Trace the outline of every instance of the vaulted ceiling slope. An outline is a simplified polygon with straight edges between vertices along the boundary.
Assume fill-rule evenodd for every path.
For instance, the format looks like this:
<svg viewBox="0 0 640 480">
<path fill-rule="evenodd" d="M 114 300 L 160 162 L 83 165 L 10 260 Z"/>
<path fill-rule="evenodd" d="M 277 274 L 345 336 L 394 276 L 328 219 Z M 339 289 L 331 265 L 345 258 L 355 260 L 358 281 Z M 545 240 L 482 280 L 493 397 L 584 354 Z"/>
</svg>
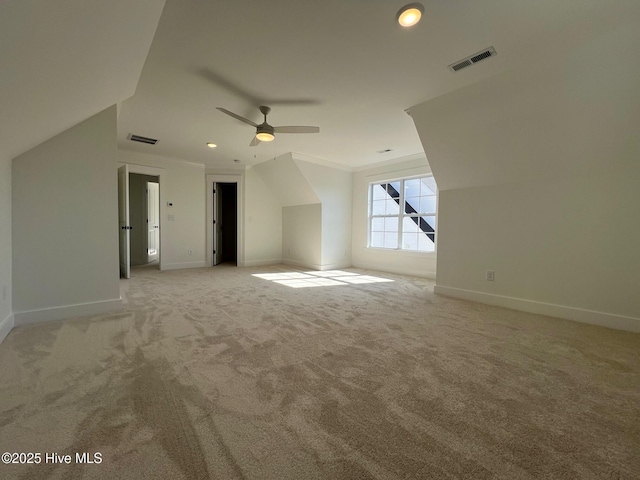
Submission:
<svg viewBox="0 0 640 480">
<path fill-rule="evenodd" d="M 125 102 L 119 119 L 119 146 L 123 148 L 202 162 L 212 167 L 234 167 L 234 158 L 248 166 L 292 152 L 354 168 L 419 154 L 424 150 L 406 109 L 428 100 L 535 61 L 544 66 L 548 59 L 589 39 L 593 33 L 611 27 L 638 4 L 637 0 L 582 0 L 571 2 L 540 0 L 533 2 L 506 0 L 423 0 L 425 11 L 421 24 L 404 30 L 395 22 L 395 14 L 407 1 L 325 0 L 320 2 L 235 0 L 229 1 L 168 0 L 135 96 Z M 273 125 L 318 125 L 320 134 L 277 135 L 275 141 L 249 147 L 255 129 L 216 110 L 220 106 L 259 123 L 262 119 L 257 107 L 263 103 L 272 107 L 268 121 Z M 495 47 L 498 55 L 454 74 L 447 66 L 490 46 Z M 126 140 L 129 133 L 158 138 L 160 143 L 152 147 Z M 205 147 L 209 140 L 218 144 L 216 150 Z"/>
<path fill-rule="evenodd" d="M 613 15 L 605 17 L 588 31 L 573 31 L 579 40 L 559 45 L 547 59 L 539 58 L 527 65 L 506 72 L 412 107 L 411 112 L 440 190 L 444 190 L 528 181 L 559 180 L 584 176 L 640 172 L 638 157 L 640 150 L 640 63 L 636 53 L 640 43 L 640 2 L 625 10 L 621 1 L 615 10 L 616 21 L 612 22 Z"/>
<path fill-rule="evenodd" d="M 62 1 L 40 0 L 3 0 L 0 4 L 0 147 L 3 156 L 13 158 L 112 105 L 123 101 L 134 93 L 164 5 L 164 0 L 148 0 L 140 3 L 127 0 L 66 0 Z"/>
</svg>

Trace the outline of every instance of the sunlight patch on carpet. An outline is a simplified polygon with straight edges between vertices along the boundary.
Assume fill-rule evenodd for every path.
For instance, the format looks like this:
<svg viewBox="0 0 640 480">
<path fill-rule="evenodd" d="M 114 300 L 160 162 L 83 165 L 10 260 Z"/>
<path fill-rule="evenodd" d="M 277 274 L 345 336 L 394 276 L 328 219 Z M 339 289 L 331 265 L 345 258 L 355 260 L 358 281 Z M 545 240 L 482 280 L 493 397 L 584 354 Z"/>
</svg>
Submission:
<svg viewBox="0 0 640 480">
<path fill-rule="evenodd" d="M 394 282 L 389 279 L 336 270 L 330 270 L 328 271 L 288 272 L 277 273 L 251 274 L 256 277 L 293 288 L 303 288 L 325 286 L 335 286 L 353 284 L 366 284 L 371 283 Z"/>
</svg>

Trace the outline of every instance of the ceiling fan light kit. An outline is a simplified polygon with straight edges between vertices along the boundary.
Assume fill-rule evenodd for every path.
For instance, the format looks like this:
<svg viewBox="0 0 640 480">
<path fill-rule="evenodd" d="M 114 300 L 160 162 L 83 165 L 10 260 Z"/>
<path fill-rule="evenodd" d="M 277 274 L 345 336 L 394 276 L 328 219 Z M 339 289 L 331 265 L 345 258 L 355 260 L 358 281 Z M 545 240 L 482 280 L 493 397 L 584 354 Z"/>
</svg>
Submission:
<svg viewBox="0 0 640 480">
<path fill-rule="evenodd" d="M 419 3 L 411 3 L 404 6 L 397 12 L 396 17 L 399 24 L 403 27 L 410 27 L 416 24 L 420 21 L 421 17 L 424 12 L 424 6 Z"/>
<path fill-rule="evenodd" d="M 221 107 L 217 107 L 218 110 L 232 117 L 256 128 L 256 134 L 249 146 L 256 146 L 260 141 L 267 142 L 273 141 L 275 137 L 275 133 L 319 133 L 319 127 L 311 126 L 280 126 L 274 127 L 267 123 L 267 115 L 271 110 L 271 108 L 267 106 L 260 106 L 259 109 L 264 116 L 264 120 L 262 124 L 258 124 L 250 120 Z"/>
<path fill-rule="evenodd" d="M 274 140 L 275 136 L 271 133 L 267 132 L 260 132 L 256 134 L 256 138 L 261 141 L 265 142 L 269 142 Z"/>
</svg>

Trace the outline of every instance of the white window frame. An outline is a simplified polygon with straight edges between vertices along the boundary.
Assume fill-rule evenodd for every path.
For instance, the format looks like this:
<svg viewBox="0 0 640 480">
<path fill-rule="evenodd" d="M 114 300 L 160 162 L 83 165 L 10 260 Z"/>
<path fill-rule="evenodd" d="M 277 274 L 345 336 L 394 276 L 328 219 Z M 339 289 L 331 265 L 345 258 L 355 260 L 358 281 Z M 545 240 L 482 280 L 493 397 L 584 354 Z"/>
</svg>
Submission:
<svg viewBox="0 0 640 480">
<path fill-rule="evenodd" d="M 415 254 L 432 255 L 436 253 L 437 249 L 437 217 L 438 195 L 437 186 L 435 197 L 435 211 L 429 212 L 406 213 L 404 208 L 405 202 L 405 181 L 410 180 L 428 177 L 434 178 L 432 174 L 421 174 L 412 176 L 387 180 L 382 180 L 369 182 L 368 187 L 368 208 L 367 231 L 367 248 L 378 249 L 386 251 L 401 251 Z M 403 248 L 403 222 L 406 217 L 415 217 L 432 216 L 435 218 L 434 236 L 434 251 L 429 251 L 407 249 Z M 372 212 L 373 204 L 373 186 L 388 183 L 400 182 L 398 214 L 378 214 L 374 215 Z M 372 246 L 372 223 L 374 218 L 395 218 L 398 217 L 398 236 L 397 243 L 398 247 L 394 248 L 388 247 Z"/>
</svg>

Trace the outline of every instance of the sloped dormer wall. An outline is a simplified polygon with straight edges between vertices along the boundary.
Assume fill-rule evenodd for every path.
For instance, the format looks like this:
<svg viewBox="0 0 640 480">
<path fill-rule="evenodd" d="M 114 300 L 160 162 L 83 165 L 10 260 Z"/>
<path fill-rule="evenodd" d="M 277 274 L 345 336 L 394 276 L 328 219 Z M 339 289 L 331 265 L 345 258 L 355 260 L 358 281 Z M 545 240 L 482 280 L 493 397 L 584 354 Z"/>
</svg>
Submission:
<svg viewBox="0 0 640 480">
<path fill-rule="evenodd" d="M 351 264 L 350 252 L 351 234 L 351 173 L 346 171 L 306 161 L 294 154 L 289 153 L 253 167 L 282 206 L 282 258 L 284 263 L 320 270 L 344 267 Z"/>
<path fill-rule="evenodd" d="M 638 41 L 637 29 L 619 29 L 585 44 L 562 63 L 532 66 L 508 72 L 411 108 L 411 113 L 440 190 L 437 291 L 444 294 L 612 327 L 640 331 L 640 299 L 635 288 L 640 267 L 638 244 L 640 237 L 640 161 L 640 136 L 636 133 L 640 120 L 640 102 L 637 94 L 640 63 L 620 61 L 615 53 L 629 42 Z M 486 281 L 486 270 L 495 270 L 495 281 Z"/>
</svg>

